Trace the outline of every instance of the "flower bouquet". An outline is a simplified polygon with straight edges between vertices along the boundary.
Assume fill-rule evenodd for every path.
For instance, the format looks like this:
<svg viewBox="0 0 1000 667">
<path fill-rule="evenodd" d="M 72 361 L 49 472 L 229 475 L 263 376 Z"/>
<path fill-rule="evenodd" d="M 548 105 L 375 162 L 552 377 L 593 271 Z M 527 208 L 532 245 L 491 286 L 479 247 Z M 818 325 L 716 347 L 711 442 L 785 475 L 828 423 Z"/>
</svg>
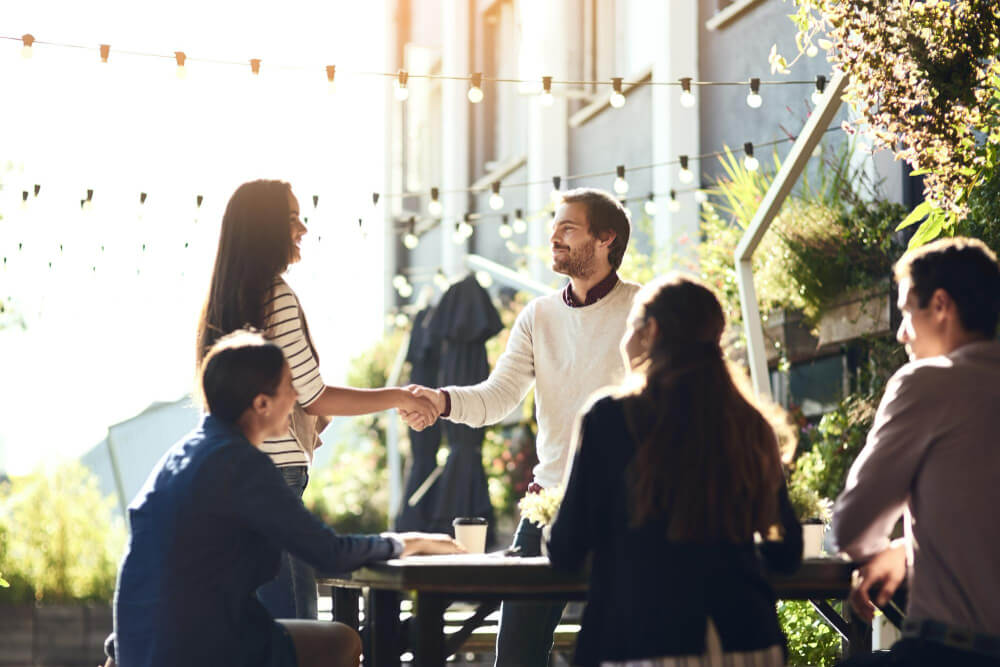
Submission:
<svg viewBox="0 0 1000 667">
<path fill-rule="evenodd" d="M 538 526 L 543 527 L 552 523 L 560 505 L 563 495 L 563 490 L 561 486 L 543 489 L 536 493 L 529 493 L 522 498 L 518 504 L 522 516 Z"/>
</svg>

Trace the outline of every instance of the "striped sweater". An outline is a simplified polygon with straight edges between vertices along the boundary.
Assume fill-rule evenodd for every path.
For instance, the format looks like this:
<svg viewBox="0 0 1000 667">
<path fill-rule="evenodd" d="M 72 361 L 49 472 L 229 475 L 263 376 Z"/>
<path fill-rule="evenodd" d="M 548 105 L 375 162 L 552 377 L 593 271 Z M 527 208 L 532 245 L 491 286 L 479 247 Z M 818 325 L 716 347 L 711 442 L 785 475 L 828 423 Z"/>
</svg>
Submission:
<svg viewBox="0 0 1000 667">
<path fill-rule="evenodd" d="M 264 305 L 266 327 L 265 336 L 276 344 L 280 346 L 291 369 L 294 387 L 298 396 L 298 402 L 303 408 L 308 406 L 320 396 L 325 386 L 319 371 L 318 362 L 314 354 L 304 316 L 295 293 L 282 278 L 277 277 Z M 309 465 L 311 447 L 305 447 L 295 439 L 294 431 L 290 428 L 284 437 L 266 439 L 259 449 L 269 456 L 277 467 Z"/>
</svg>

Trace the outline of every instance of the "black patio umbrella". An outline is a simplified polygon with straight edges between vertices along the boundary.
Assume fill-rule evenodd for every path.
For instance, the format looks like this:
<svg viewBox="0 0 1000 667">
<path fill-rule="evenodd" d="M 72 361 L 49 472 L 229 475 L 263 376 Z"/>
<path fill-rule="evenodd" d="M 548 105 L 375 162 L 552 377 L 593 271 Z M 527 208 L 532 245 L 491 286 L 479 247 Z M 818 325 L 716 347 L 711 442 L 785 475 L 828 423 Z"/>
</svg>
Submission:
<svg viewBox="0 0 1000 667">
<path fill-rule="evenodd" d="M 503 329 L 502 322 L 488 294 L 471 274 L 450 287 L 430 317 L 428 327 L 431 333 L 442 341 L 439 386 L 452 385 L 464 386 L 479 383 L 488 376 L 489 370 L 485 342 Z M 438 488 L 434 514 L 434 530 L 451 533 L 452 518 L 460 516 L 483 516 L 489 521 L 487 544 L 494 544 L 493 510 L 489 497 L 486 476 L 483 469 L 481 449 L 484 430 L 446 421 L 444 431 L 450 450 L 444 469 L 436 484 Z"/>
<path fill-rule="evenodd" d="M 409 430 L 411 453 L 411 463 L 407 475 L 401 507 L 395 523 L 395 529 L 401 531 L 429 531 L 433 529 L 432 518 L 438 489 L 432 477 L 436 469 L 436 457 L 442 435 L 441 420 L 422 431 Z M 441 340 L 431 333 L 427 325 L 433 308 L 429 305 L 417 313 L 414 319 L 406 358 L 411 364 L 410 382 L 435 388 L 438 382 Z"/>
</svg>

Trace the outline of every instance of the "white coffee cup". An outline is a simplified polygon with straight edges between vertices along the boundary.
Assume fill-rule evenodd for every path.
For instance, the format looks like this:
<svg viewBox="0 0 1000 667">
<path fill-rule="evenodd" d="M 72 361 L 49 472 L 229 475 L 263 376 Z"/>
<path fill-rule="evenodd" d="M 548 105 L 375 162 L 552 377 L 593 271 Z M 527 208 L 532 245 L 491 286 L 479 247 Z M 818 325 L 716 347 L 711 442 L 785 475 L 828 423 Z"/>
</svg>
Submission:
<svg viewBox="0 0 1000 667">
<path fill-rule="evenodd" d="M 484 553 L 486 545 L 487 529 L 488 522 L 484 517 L 460 517 L 453 520 L 453 525 L 456 541 L 460 544 L 470 553 Z"/>
<path fill-rule="evenodd" d="M 802 524 L 803 534 L 803 558 L 819 558 L 822 554 L 822 549 L 825 527 L 824 523 L 813 523 L 807 522 Z"/>
</svg>

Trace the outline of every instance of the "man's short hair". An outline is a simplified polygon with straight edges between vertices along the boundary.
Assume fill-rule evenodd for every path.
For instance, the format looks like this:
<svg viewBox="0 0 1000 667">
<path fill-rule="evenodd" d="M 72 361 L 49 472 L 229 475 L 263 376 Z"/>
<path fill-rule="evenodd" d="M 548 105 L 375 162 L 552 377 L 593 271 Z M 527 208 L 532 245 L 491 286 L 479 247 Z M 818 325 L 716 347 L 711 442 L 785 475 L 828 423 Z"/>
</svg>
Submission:
<svg viewBox="0 0 1000 667">
<path fill-rule="evenodd" d="M 561 200 L 566 203 L 583 203 L 587 209 L 587 219 L 590 233 L 598 238 L 608 231 L 614 232 L 616 238 L 609 247 L 608 261 L 616 271 L 620 266 L 630 237 L 630 213 L 614 196 L 602 190 L 589 188 L 580 188 L 567 191 Z"/>
<path fill-rule="evenodd" d="M 961 324 L 966 331 L 980 333 L 990 338 L 995 337 L 1000 316 L 1000 268 L 995 254 L 981 240 L 957 237 L 937 241 L 908 252 L 896 263 L 894 271 L 897 282 L 905 278 L 910 278 L 911 289 L 917 296 L 919 306 L 923 308 L 927 306 L 934 292 L 942 288 L 956 304 Z"/>
<path fill-rule="evenodd" d="M 205 406 L 210 414 L 234 424 L 259 394 L 274 396 L 281 381 L 285 360 L 281 349 L 257 332 L 249 330 L 238 330 L 216 341 L 205 357 L 201 367 L 201 385 Z"/>
</svg>

